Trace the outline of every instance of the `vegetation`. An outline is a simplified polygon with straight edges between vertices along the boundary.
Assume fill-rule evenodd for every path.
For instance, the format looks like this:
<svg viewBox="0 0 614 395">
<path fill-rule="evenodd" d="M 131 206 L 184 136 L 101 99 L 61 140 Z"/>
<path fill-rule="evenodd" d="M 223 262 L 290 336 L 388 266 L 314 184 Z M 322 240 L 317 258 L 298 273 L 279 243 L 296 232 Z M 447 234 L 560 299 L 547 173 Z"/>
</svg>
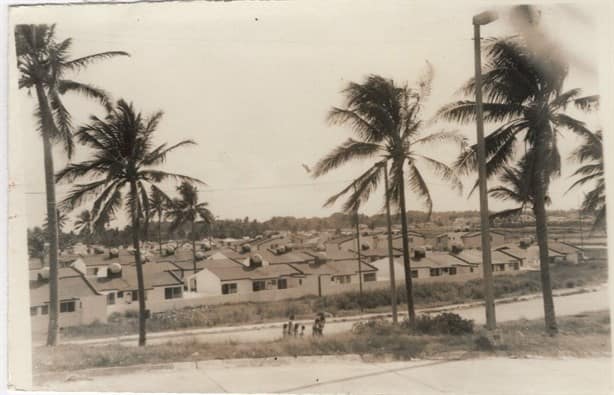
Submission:
<svg viewBox="0 0 614 395">
<path fill-rule="evenodd" d="M 180 199 L 174 199 L 171 204 L 167 215 L 173 219 L 171 230 L 177 229 L 179 226 L 187 223 L 190 227 L 190 238 L 192 243 L 193 265 L 195 273 L 197 269 L 196 262 L 196 223 L 199 218 L 204 223 L 210 225 L 214 220 L 213 215 L 208 208 L 208 203 L 204 202 L 199 202 L 198 197 L 198 192 L 195 186 L 188 182 L 184 181 L 177 189 L 180 195 Z"/>
<path fill-rule="evenodd" d="M 571 159 L 583 164 L 571 175 L 577 179 L 568 190 L 572 190 L 588 183 L 593 183 L 593 189 L 584 195 L 584 199 L 582 203 L 582 210 L 595 215 L 595 221 L 593 225 L 593 230 L 597 229 L 601 229 L 605 230 L 606 212 L 605 181 L 605 177 L 603 156 L 602 130 L 594 132 L 583 131 L 583 135 L 584 143 L 571 153 Z"/>
<path fill-rule="evenodd" d="M 132 233 L 138 285 L 139 319 L 139 345 L 145 345 L 145 296 L 142 263 L 140 249 L 140 229 L 141 221 L 148 206 L 148 199 L 146 185 L 154 185 L 163 181 L 176 179 L 193 182 L 202 182 L 193 178 L 156 169 L 155 167 L 163 163 L 170 152 L 180 147 L 195 144 L 192 140 L 185 140 L 171 146 L 162 144 L 154 148 L 153 143 L 154 134 L 163 114 L 158 112 L 147 118 L 136 112 L 132 105 L 120 99 L 116 105 L 103 120 L 92 115 L 91 123 L 81 127 L 77 135 L 80 142 L 93 150 L 92 159 L 77 163 L 71 163 L 57 174 L 57 181 L 72 182 L 82 178 L 95 179 L 85 184 L 76 184 L 62 203 L 72 209 L 91 197 L 95 197 L 91 211 L 94 218 L 94 226 L 102 225 L 122 207 L 124 196 L 128 207 L 127 213 L 132 223 Z M 127 188 L 128 194 L 122 191 Z"/>
<path fill-rule="evenodd" d="M 258 358 L 291 356 L 356 354 L 384 358 L 405 359 L 441 357 L 460 352 L 467 356 L 493 355 L 521 357 L 538 355 L 549 356 L 610 356 L 610 327 L 609 312 L 601 311 L 560 318 L 559 323 L 560 335 L 554 338 L 543 333 L 541 320 L 520 320 L 500 324 L 498 329 L 501 340 L 493 346 L 482 341 L 484 334 L 467 332 L 456 334 L 415 334 L 404 326 L 394 325 L 383 321 L 363 323 L 352 332 L 315 338 L 311 336 L 255 343 L 204 343 L 194 342 L 161 344 L 136 349 L 130 346 L 112 345 L 97 347 L 74 345 L 63 345 L 52 351 L 41 347 L 34 352 L 34 371 L 39 374 L 47 372 L 72 372 L 86 368 L 131 366 L 140 364 L 165 363 L 211 359 L 246 358 Z"/>
<path fill-rule="evenodd" d="M 96 100 L 107 107 L 109 103 L 109 96 L 102 90 L 90 85 L 67 79 L 66 74 L 83 68 L 92 62 L 120 55 L 129 55 L 125 52 L 117 51 L 104 52 L 69 60 L 72 39 L 67 39 L 57 42 L 54 25 L 17 25 L 15 29 L 17 64 L 20 74 L 18 83 L 20 89 L 35 89 L 38 104 L 35 113 L 39 131 L 43 140 L 48 232 L 47 239 L 49 243 L 49 286 L 50 292 L 48 337 L 47 344 L 53 346 L 57 341 L 59 305 L 58 292 L 58 255 L 59 249 L 58 210 L 56 201 L 52 144 L 61 143 L 70 159 L 73 151 L 72 126 L 70 114 L 62 101 L 62 95 L 69 92 L 76 93 Z"/>
<path fill-rule="evenodd" d="M 312 319 L 319 312 L 324 311 L 339 317 L 360 314 L 360 302 L 367 313 L 385 313 L 391 304 L 391 295 L 388 289 L 364 290 L 362 302 L 357 291 L 322 297 L 310 296 L 286 301 L 230 304 L 192 307 L 153 314 L 147 322 L 147 330 L 153 332 L 192 328 L 197 328 L 281 321 L 293 314 L 297 319 Z M 418 308 L 433 307 L 479 301 L 483 299 L 483 284 L 481 279 L 475 279 L 464 283 L 456 282 L 438 282 L 427 284 L 416 283 L 413 290 L 415 303 Z M 552 282 L 554 290 L 588 286 L 602 283 L 607 277 L 607 262 L 594 262 L 581 265 L 560 265 L 552 268 Z M 133 334 L 137 332 L 138 322 L 136 314 L 130 313 L 123 315 L 118 313 L 111 316 L 108 323 L 64 328 L 63 338 L 100 337 Z M 494 277 L 494 290 L 496 298 L 513 297 L 540 292 L 540 280 L 538 272 L 525 272 L 517 275 L 499 275 Z M 407 301 L 405 286 L 397 287 L 397 300 L 401 305 Z"/>
<path fill-rule="evenodd" d="M 420 164 L 429 166 L 443 179 L 459 190 L 463 187 L 451 168 L 447 165 L 418 151 L 429 144 L 451 142 L 463 144 L 464 139 L 455 133 L 451 132 L 424 133 L 424 123 L 420 118 L 420 112 L 430 94 L 433 72 L 429 63 L 428 70 L 418 83 L 415 89 L 404 86 L 397 86 L 393 81 L 372 74 L 362 84 L 350 83 L 344 91 L 346 98 L 346 108 L 334 107 L 329 114 L 329 121 L 336 124 L 350 124 L 359 140 L 350 138 L 318 162 L 313 173 L 314 177 L 320 177 L 352 161 L 372 159 L 376 162 L 366 171 L 340 192 L 329 199 L 325 205 L 333 205 L 340 196 L 350 195 L 344 206 L 345 211 L 357 211 L 361 203 L 367 200 L 380 183 L 383 174 L 386 179 L 386 206 L 392 201 L 399 208 L 401 213 L 406 213 L 405 183 L 409 183 L 412 192 L 425 202 L 429 215 L 432 210 L 432 201 L 427 182 L 420 168 Z M 412 285 L 407 217 L 402 214 L 401 221 L 406 292 L 409 296 L 407 305 L 410 322 L 415 321 L 415 311 L 412 296 Z M 388 162 L 391 168 L 388 174 Z"/>
<path fill-rule="evenodd" d="M 565 111 L 581 94 L 580 89 L 562 90 L 569 66 L 555 53 L 543 52 L 537 53 L 519 37 L 490 40 L 486 51 L 488 62 L 482 76 L 485 101 L 483 108 L 485 121 L 496 124 L 497 128 L 485 138 L 487 159 L 486 168 L 489 177 L 501 172 L 506 164 L 518 157 L 520 140 L 525 142 L 526 148 L 520 159 L 531 176 L 524 181 L 530 184 L 529 190 L 534 197 L 533 207 L 536 219 L 536 233 L 540 254 L 540 267 L 545 314 L 546 329 L 551 333 L 557 333 L 556 320 L 551 290 L 548 260 L 548 232 L 545 206 L 548 187 L 552 179 L 560 174 L 561 160 L 557 144 L 557 137 L 564 129 L 585 135 L 588 131 L 584 123 L 571 117 Z M 476 120 L 476 102 L 463 100 L 450 104 L 440 110 L 440 115 L 446 119 L 465 123 Z M 477 148 L 474 144 L 457 159 L 456 168 L 464 173 L 477 169 Z M 475 82 L 473 78 L 463 87 L 466 95 L 475 95 Z"/>
</svg>

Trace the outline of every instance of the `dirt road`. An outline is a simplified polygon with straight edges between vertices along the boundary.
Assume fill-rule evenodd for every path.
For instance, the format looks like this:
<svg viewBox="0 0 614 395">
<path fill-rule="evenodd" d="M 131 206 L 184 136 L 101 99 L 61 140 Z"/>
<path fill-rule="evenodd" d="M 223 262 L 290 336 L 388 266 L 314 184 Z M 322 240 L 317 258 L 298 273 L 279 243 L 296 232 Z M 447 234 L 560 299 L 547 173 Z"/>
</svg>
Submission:
<svg viewBox="0 0 614 395">
<path fill-rule="evenodd" d="M 611 390 L 611 362 L 609 358 L 563 359 L 520 359 L 498 358 L 455 360 L 431 360 L 383 362 L 366 362 L 355 356 L 340 357 L 309 357 L 249 360 L 210 361 L 198 363 L 183 363 L 159 367 L 114 369 L 102 375 L 83 372 L 69 377 L 60 377 L 34 389 L 41 390 L 74 391 L 162 392 L 249 393 L 398 393 L 440 394 L 444 393 L 465 394 L 524 394 L 591 395 L 608 394 Z"/>
<path fill-rule="evenodd" d="M 222 327 L 155 333 L 148 334 L 148 344 L 158 344 L 170 342 L 186 342 L 190 341 L 207 342 L 226 342 L 230 341 L 245 342 L 256 342 L 280 339 L 283 323 L 274 323 L 228 327 Z M 565 292 L 559 291 L 559 296 L 555 297 L 556 314 L 560 316 L 576 314 L 582 312 L 609 309 L 608 292 L 607 287 L 601 286 L 596 291 L 563 296 Z M 512 302 L 498 303 L 496 310 L 497 320 L 501 322 L 525 318 L 532 319 L 543 317 L 543 307 L 541 299 L 535 295 L 527 300 Z M 137 335 L 131 335 L 112 338 L 61 341 L 65 344 L 84 344 L 104 346 L 108 344 L 137 345 Z M 355 317 L 346 317 L 341 319 L 328 321 L 325 328 L 325 334 L 332 334 L 350 331 L 355 322 L 367 319 L 376 315 L 366 315 Z M 452 306 L 446 309 L 440 308 L 436 311 L 449 311 L 457 313 L 466 318 L 472 319 L 478 324 L 484 323 L 484 308 L 480 306 L 471 307 L 463 306 Z M 310 335 L 311 322 L 304 322 L 307 329 L 305 334 Z"/>
</svg>

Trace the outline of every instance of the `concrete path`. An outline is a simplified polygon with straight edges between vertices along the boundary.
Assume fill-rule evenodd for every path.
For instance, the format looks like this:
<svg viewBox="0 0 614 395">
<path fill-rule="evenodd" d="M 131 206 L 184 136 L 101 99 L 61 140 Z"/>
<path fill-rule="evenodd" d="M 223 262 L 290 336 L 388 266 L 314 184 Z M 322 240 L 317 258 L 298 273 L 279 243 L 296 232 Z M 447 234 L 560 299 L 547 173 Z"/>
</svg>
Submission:
<svg viewBox="0 0 614 395">
<path fill-rule="evenodd" d="M 218 327 L 166 332 L 148 333 L 147 344 L 162 344 L 170 342 L 190 342 L 194 341 L 211 343 L 235 341 L 240 342 L 259 342 L 280 339 L 281 335 L 283 322 L 258 324 L 229 327 Z M 559 316 L 576 314 L 582 312 L 609 309 L 608 291 L 606 286 L 599 286 L 589 292 L 563 296 L 574 290 L 561 290 L 555 293 L 555 305 L 556 311 Z M 496 309 L 497 321 L 501 322 L 526 318 L 531 319 L 543 317 L 543 306 L 540 294 L 525 296 L 514 302 L 509 299 L 498 300 Z M 457 313 L 466 318 L 472 319 L 478 324 L 483 324 L 485 320 L 483 303 L 477 302 L 468 304 L 419 310 L 419 313 L 435 313 L 445 311 Z M 349 331 L 356 322 L 378 317 L 387 317 L 389 314 L 368 314 L 366 315 L 328 319 L 325 329 L 325 334 L 335 334 Z M 137 335 L 128 335 L 119 337 L 62 341 L 62 344 L 83 344 L 101 346 L 109 344 L 120 344 L 128 346 L 137 346 Z M 310 335 L 312 321 L 305 321 L 306 335 Z"/>
<path fill-rule="evenodd" d="M 339 357 L 309 357 L 249 360 L 210 361 L 197 363 L 183 363 L 160 367 L 113 369 L 102 373 L 84 372 L 68 377 L 59 377 L 35 388 L 35 390 L 62 391 L 174 392 L 229 393 L 336 393 L 439 394 L 524 394 L 591 395 L 608 394 L 611 390 L 611 362 L 609 358 L 565 359 L 520 359 L 498 358 L 455 360 L 430 360 L 383 362 L 365 362 L 357 356 Z"/>
</svg>

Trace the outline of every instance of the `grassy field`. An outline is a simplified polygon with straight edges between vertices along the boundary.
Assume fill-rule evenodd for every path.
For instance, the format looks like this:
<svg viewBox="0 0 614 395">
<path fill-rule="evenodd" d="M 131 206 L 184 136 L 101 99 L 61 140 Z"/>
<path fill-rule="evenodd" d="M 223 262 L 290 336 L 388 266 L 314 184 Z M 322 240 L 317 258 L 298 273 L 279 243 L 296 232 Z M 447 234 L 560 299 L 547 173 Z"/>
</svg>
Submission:
<svg viewBox="0 0 614 395">
<path fill-rule="evenodd" d="M 117 345 L 102 347 L 67 345 L 51 348 L 41 347 L 34 350 L 34 370 L 36 374 L 48 372 L 71 371 L 90 368 L 126 366 L 150 363 L 164 363 L 216 359 L 277 357 L 282 356 L 358 354 L 375 358 L 398 359 L 427 358 L 443 358 L 462 355 L 467 357 L 489 355 L 520 357 L 533 356 L 610 356 L 610 327 L 609 312 L 604 311 L 559 318 L 560 334 L 552 338 L 544 333 L 543 320 L 520 320 L 501 324 L 498 330 L 499 340 L 494 347 L 483 341 L 485 337 L 480 329 L 473 333 L 434 335 L 420 334 L 403 326 L 394 326 L 384 321 L 364 323 L 349 333 L 319 338 L 305 337 L 258 343 L 233 343 L 215 344 L 194 342 L 189 343 L 154 345 L 143 347 L 128 347 Z"/>
<path fill-rule="evenodd" d="M 293 314 L 298 319 L 312 319 L 317 312 L 326 311 L 338 316 L 343 316 L 359 314 L 360 296 L 358 292 L 349 292 L 343 294 L 321 297 L 305 297 L 298 299 L 273 302 L 231 304 L 210 306 L 191 307 L 155 314 L 147 321 L 148 331 L 154 332 L 190 328 L 198 328 L 251 323 L 259 323 L 282 320 Z M 417 308 L 431 307 L 475 301 L 483 299 L 483 289 L 482 280 L 476 279 L 463 283 L 452 283 L 446 282 L 414 285 L 414 297 Z M 580 265 L 554 265 L 551 270 L 553 289 L 579 287 L 607 282 L 607 262 L 590 262 Z M 138 323 L 136 313 L 111 315 L 107 324 L 95 324 L 84 326 L 64 328 L 61 335 L 65 338 L 88 338 L 137 333 Z M 539 272 L 525 272 L 514 275 L 501 275 L 495 277 L 495 294 L 497 298 L 510 297 L 540 292 Z M 384 289 L 364 292 L 362 302 L 365 314 L 389 311 L 391 291 Z M 401 304 L 406 302 L 405 289 L 401 286 L 398 290 L 398 299 Z M 404 307 L 399 305 L 399 311 L 403 311 Z"/>
</svg>

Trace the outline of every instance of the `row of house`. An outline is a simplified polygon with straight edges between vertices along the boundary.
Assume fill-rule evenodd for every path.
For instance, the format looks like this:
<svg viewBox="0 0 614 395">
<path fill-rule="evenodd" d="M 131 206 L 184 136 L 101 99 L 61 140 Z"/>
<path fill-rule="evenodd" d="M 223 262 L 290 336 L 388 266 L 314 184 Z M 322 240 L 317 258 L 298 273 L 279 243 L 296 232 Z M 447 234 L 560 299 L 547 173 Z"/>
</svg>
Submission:
<svg viewBox="0 0 614 395">
<path fill-rule="evenodd" d="M 290 237 L 276 237 L 247 243 L 241 243 L 205 252 L 200 260 L 193 262 L 191 249 L 179 249 L 172 256 L 156 256 L 152 251 L 143 267 L 145 294 L 148 308 L 158 311 L 175 308 L 179 302 L 193 305 L 236 301 L 277 299 L 308 295 L 320 296 L 352 289 L 361 281 L 368 287 L 389 287 L 390 269 L 387 242 L 372 249 L 361 249 L 361 260 L 359 269 L 357 251 L 352 251 L 352 245 L 339 247 L 343 240 L 326 243 L 324 250 L 316 248 L 298 248 Z M 104 323 L 109 315 L 138 309 L 138 284 L 134 257 L 128 250 L 121 250 L 114 254 L 62 257 L 60 272 L 60 316 L 62 326 L 82 325 L 98 321 Z M 413 252 L 411 277 L 418 281 L 444 281 L 452 279 L 466 279 L 481 276 L 482 252 L 474 249 L 455 253 L 431 251 L 421 254 Z M 31 310 L 33 329 L 45 330 L 47 323 L 49 289 L 47 268 L 30 270 L 31 290 Z M 493 271 L 497 274 L 528 270 L 533 267 L 530 253 L 513 245 L 503 245 L 492 251 Z M 551 256 L 554 262 L 561 259 L 574 261 L 573 253 L 578 251 L 571 245 L 553 242 Z M 393 260 L 397 281 L 403 281 L 402 249 L 393 247 Z"/>
</svg>

